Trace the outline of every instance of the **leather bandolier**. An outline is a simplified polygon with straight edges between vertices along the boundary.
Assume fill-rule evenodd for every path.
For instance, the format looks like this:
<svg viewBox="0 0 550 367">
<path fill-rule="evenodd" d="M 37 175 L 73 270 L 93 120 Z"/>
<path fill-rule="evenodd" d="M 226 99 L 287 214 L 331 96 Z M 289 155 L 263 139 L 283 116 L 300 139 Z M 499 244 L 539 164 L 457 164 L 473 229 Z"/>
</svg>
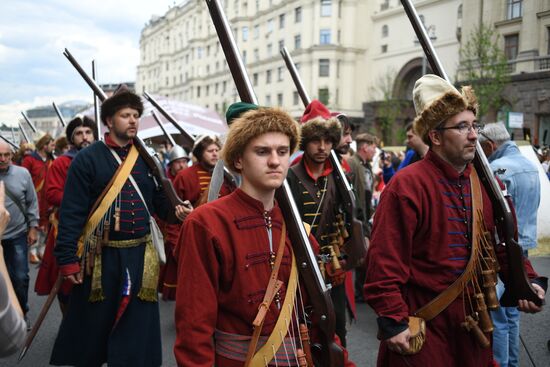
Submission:
<svg viewBox="0 0 550 367">
<path fill-rule="evenodd" d="M 349 236 L 346 226 L 346 220 L 344 212 L 341 207 L 342 203 L 332 174 L 321 177 L 315 182 L 306 174 L 303 163 L 301 163 L 290 168 L 296 179 L 291 176 L 289 182 L 300 212 L 304 222 L 311 226 L 311 232 L 319 244 L 320 248 L 318 260 L 319 266 L 327 284 L 338 285 L 344 281 L 346 255 L 343 246 L 345 241 Z"/>
</svg>

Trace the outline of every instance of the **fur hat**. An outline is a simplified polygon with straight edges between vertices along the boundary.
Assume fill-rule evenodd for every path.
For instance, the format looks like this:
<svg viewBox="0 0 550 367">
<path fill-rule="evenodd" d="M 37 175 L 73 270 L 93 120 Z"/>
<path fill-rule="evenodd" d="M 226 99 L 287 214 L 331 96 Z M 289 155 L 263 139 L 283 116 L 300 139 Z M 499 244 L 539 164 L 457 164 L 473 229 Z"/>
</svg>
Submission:
<svg viewBox="0 0 550 367">
<path fill-rule="evenodd" d="M 476 116 L 478 107 L 477 99 L 471 86 L 466 86 L 462 87 L 460 92 L 451 84 L 438 76 L 431 74 L 427 74 L 416 81 L 413 91 L 413 101 L 417 116 L 413 122 L 413 128 L 415 133 L 428 145 L 431 143 L 428 135 L 429 131 L 434 129 L 447 119 L 458 113 L 462 112 L 466 110 L 471 110 Z"/>
<path fill-rule="evenodd" d="M 66 136 L 70 143 L 73 143 L 73 135 L 76 128 L 81 126 L 88 127 L 93 131 L 94 137 L 97 141 L 97 132 L 95 128 L 95 122 L 87 116 L 77 116 L 70 121 L 66 128 Z"/>
<path fill-rule="evenodd" d="M 132 108 L 138 111 L 140 117 L 142 115 L 144 108 L 143 104 L 140 97 L 136 94 L 130 91 L 125 84 L 120 84 L 114 92 L 112 96 L 108 98 L 102 103 L 101 108 L 101 119 L 103 124 L 107 125 L 106 119 L 112 116 L 121 109 L 128 107 Z"/>
<path fill-rule="evenodd" d="M 305 146 L 311 141 L 324 137 L 329 139 L 332 143 L 334 148 L 336 148 L 340 142 L 342 131 L 341 124 L 336 116 L 332 116 L 329 110 L 318 100 L 313 100 L 307 107 L 300 121 L 302 123 L 301 128 L 301 136 L 300 149 L 305 151 Z"/>
<path fill-rule="evenodd" d="M 55 139 L 48 133 L 46 133 L 39 139 L 38 140 L 35 145 L 36 149 L 36 150 L 40 151 L 41 149 Z"/>
<path fill-rule="evenodd" d="M 207 147 L 212 144 L 216 144 L 220 149 L 222 145 L 220 140 L 217 136 L 209 135 L 201 135 L 195 142 L 191 151 L 192 155 L 194 156 L 196 160 L 200 162 L 202 160 L 202 156 Z"/>
<path fill-rule="evenodd" d="M 238 173 L 239 171 L 235 166 L 235 162 L 243 153 L 248 143 L 254 138 L 266 133 L 273 132 L 279 132 L 289 137 L 290 143 L 290 155 L 294 152 L 300 140 L 300 129 L 298 124 L 289 114 L 282 110 L 277 108 L 263 107 L 256 109 L 252 109 L 246 112 L 234 120 L 230 127 L 222 153 L 222 157 L 230 170 Z"/>
</svg>

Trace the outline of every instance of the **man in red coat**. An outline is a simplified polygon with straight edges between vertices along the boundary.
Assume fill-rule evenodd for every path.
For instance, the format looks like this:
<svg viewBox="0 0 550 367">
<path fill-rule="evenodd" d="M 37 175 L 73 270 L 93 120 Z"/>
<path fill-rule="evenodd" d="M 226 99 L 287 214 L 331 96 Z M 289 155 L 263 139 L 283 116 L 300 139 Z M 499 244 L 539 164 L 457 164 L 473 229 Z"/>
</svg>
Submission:
<svg viewBox="0 0 550 367">
<path fill-rule="evenodd" d="M 59 270 L 57 266 L 53 252 L 57 235 L 57 227 L 59 219 L 58 212 L 63 196 L 68 170 L 73 159 L 80 150 L 87 147 L 95 141 L 95 122 L 87 117 L 77 117 L 70 121 L 66 128 L 66 134 L 67 138 L 70 143 L 70 149 L 54 161 L 49 169 L 45 184 L 45 196 L 48 206 L 52 207 L 53 211 L 50 217 L 51 228 L 48 234 L 44 256 L 38 274 L 35 286 L 35 290 L 38 295 L 48 295 L 50 292 L 57 278 Z M 64 312 L 70 289 L 70 284 L 66 282 L 58 294 L 58 298 L 61 310 Z"/>
<path fill-rule="evenodd" d="M 183 200 L 187 200 L 195 207 L 205 202 L 213 170 L 215 165 L 219 158 L 219 152 L 221 148 L 221 144 L 220 139 L 214 136 L 204 135 L 197 139 L 192 150 L 192 153 L 196 161 L 192 166 L 179 172 L 174 182 L 174 186 L 179 197 Z M 229 181 L 225 179 L 218 196 L 222 197 L 230 193 L 234 188 Z"/>
<path fill-rule="evenodd" d="M 375 215 L 370 248 L 367 256 L 366 299 L 378 316 L 379 336 L 381 340 L 377 366 L 489 366 L 493 364 L 491 349 L 486 344 L 484 349 L 480 342 L 489 343 L 490 335 L 484 335 L 480 329 L 490 332 L 491 325 L 483 326 L 483 308 L 475 304 L 481 298 L 489 300 L 470 279 L 448 306 L 439 308 L 440 313 L 433 317 L 427 317 L 424 346 L 415 354 L 405 355 L 411 346 L 411 331 L 408 324 L 411 316 L 443 292 L 463 274 L 470 274 L 468 264 L 472 260 L 480 265 L 478 228 L 481 223 L 492 236 L 495 232 L 492 204 L 483 186 L 478 191 L 472 161 L 475 155 L 477 135 L 481 128 L 476 118 L 477 100 L 471 87 L 463 87 L 460 92 L 446 81 L 434 75 L 425 75 L 416 82 L 413 95 L 417 116 L 414 122 L 415 132 L 431 147 L 424 159 L 399 171 L 385 188 Z M 490 243 L 485 248 L 489 250 L 494 247 L 501 270 L 500 275 L 507 279 L 507 260 L 504 247 Z M 525 266 L 539 297 L 544 298 L 545 280 L 538 277 L 526 259 Z M 518 307 L 525 312 L 537 312 L 541 309 L 531 302 L 520 300 Z M 474 213 L 472 201 L 480 209 Z M 479 330 L 478 335 L 469 330 Z"/>
<path fill-rule="evenodd" d="M 39 205 L 39 238 L 36 245 L 31 247 L 29 256 L 31 263 L 38 263 L 43 254 L 48 227 L 49 207 L 45 195 L 45 182 L 48 171 L 52 164 L 54 158 L 52 154 L 55 148 L 55 141 L 50 134 L 45 134 L 35 143 L 36 149 L 32 154 L 24 156 L 21 166 L 26 168 L 31 175 L 37 196 Z"/>
<path fill-rule="evenodd" d="M 180 239 L 185 241 L 185 251 L 179 251 L 178 285 L 175 310 L 177 335 L 174 351 L 178 366 L 209 367 L 215 365 L 219 367 L 244 366 L 253 328 L 253 322 L 260 308 L 266 311 L 258 342 L 258 348 L 263 346 L 273 331 L 287 301 L 287 290 L 290 285 L 294 266 L 292 246 L 284 228 L 283 214 L 274 199 L 275 191 L 283 182 L 289 167 L 289 158 L 299 142 L 299 126 L 287 113 L 280 110 L 249 105 L 249 111 L 245 112 L 232 123 L 223 152 L 223 158 L 228 168 L 242 176 L 242 186 L 233 193 L 195 209 L 185 220 Z M 275 333 L 284 337 L 284 344 L 269 350 L 276 354 L 264 362 L 296 367 L 296 350 L 294 334 L 285 327 L 284 334 Z M 272 275 L 280 281 L 279 287 L 267 287 Z M 266 293 L 274 296 L 264 304 Z"/>
</svg>

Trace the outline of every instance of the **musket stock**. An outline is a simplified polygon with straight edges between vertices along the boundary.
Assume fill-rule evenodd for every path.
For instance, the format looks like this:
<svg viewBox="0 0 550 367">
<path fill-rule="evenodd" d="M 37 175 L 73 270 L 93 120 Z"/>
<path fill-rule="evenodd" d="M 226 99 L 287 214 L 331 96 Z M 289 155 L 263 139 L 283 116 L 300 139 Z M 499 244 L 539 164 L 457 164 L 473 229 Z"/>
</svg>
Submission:
<svg viewBox="0 0 550 367">
<path fill-rule="evenodd" d="M 520 299 L 525 299 L 533 302 L 540 307 L 545 301 L 539 298 L 528 277 L 524 266 L 522 249 L 515 239 L 516 226 L 511 209 L 496 179 L 493 174 L 488 161 L 478 140 L 474 161 L 474 166 L 488 194 L 493 205 L 495 223 L 499 229 L 506 249 L 508 262 L 508 279 L 504 280 L 506 290 L 500 301 L 502 306 L 511 307 L 517 306 Z M 437 55 L 429 37 L 413 5 L 411 0 L 400 0 L 403 6 L 434 73 L 451 83 Z"/>
<path fill-rule="evenodd" d="M 316 348 L 319 362 L 319 366 L 331 366 L 336 367 L 343 366 L 343 352 L 334 341 L 335 327 L 335 319 L 333 305 L 319 268 L 302 221 L 286 179 L 282 186 L 276 190 L 276 199 L 282 211 L 297 261 L 301 278 L 309 296 L 308 298 L 313 306 L 313 315 L 320 329 L 321 348 Z M 206 0 L 207 5 L 214 25 L 240 97 L 243 102 L 258 104 L 257 98 L 254 92 L 227 19 L 223 10 L 218 0 Z"/>
<path fill-rule="evenodd" d="M 351 222 L 351 233 L 349 238 L 345 243 L 344 248 L 347 256 L 345 266 L 346 271 L 352 269 L 363 264 L 367 250 L 367 246 L 362 223 L 354 216 L 356 199 L 350 184 L 342 168 L 336 152 L 332 149 L 329 158 L 331 163 L 334 168 L 334 176 L 338 191 L 341 195 L 346 213 Z M 305 107 L 307 107 L 311 101 L 306 91 L 296 67 L 286 47 L 282 47 L 281 54 L 290 73 L 293 81 L 298 92 Z"/>
</svg>

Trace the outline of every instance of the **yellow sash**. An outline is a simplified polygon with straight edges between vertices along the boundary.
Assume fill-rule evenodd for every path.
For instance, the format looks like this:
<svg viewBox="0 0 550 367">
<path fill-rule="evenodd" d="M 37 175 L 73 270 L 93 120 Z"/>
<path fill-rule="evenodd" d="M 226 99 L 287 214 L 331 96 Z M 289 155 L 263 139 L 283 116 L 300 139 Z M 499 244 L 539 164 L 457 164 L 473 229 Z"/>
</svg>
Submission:
<svg viewBox="0 0 550 367">
<path fill-rule="evenodd" d="M 131 172 L 132 169 L 139 155 L 138 151 L 133 144 L 127 157 L 122 164 L 122 166 L 118 172 L 119 172 L 110 188 L 104 196 L 97 208 L 89 218 L 81 235 L 78 242 L 77 256 L 81 257 L 84 250 L 84 241 L 89 238 L 98 225 L 105 214 L 111 206 L 115 199 L 122 189 Z"/>
<path fill-rule="evenodd" d="M 291 323 L 293 315 L 293 309 L 296 293 L 298 277 L 295 255 L 292 253 L 292 260 L 291 271 L 287 286 L 285 299 L 275 326 L 267 341 L 254 355 L 250 363 L 250 367 L 265 367 L 266 363 L 272 360 L 275 355 L 275 352 L 279 350 L 284 338 L 288 331 L 289 324 Z"/>
</svg>

